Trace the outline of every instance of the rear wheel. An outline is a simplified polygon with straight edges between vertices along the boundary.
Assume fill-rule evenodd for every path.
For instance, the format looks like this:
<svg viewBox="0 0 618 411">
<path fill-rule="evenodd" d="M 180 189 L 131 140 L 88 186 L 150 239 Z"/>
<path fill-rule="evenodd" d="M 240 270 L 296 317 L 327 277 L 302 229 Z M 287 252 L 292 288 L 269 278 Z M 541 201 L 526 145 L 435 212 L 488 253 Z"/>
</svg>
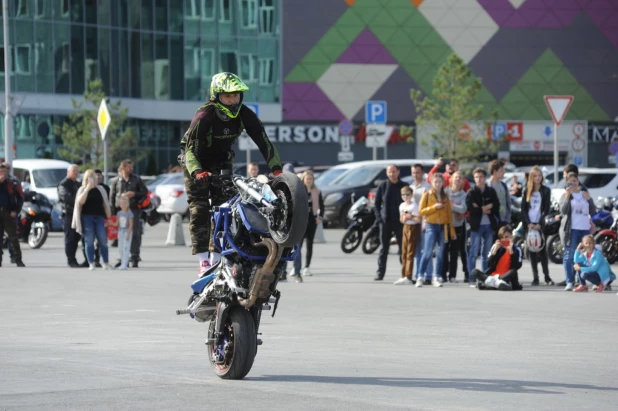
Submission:
<svg viewBox="0 0 618 411">
<path fill-rule="evenodd" d="M 362 240 L 363 233 L 361 229 L 357 227 L 355 227 L 347 230 L 341 241 L 341 248 L 344 253 L 351 253 L 357 249 L 360 245 Z"/>
<path fill-rule="evenodd" d="M 225 321 L 224 330 L 223 334 L 214 345 L 208 345 L 209 360 L 213 368 L 214 373 L 219 377 L 223 379 L 239 380 L 245 377 L 251 369 L 257 352 L 257 338 L 254 321 L 249 311 L 238 306 L 231 309 Z M 211 323 L 211 327 L 213 327 L 214 319 Z"/>
<path fill-rule="evenodd" d="M 284 247 L 293 247 L 301 241 L 305 234 L 306 228 L 308 221 L 308 201 L 306 188 L 299 178 L 293 173 L 283 172 L 270 183 L 272 189 L 280 200 L 280 207 L 277 212 L 280 216 L 274 224 L 270 224 L 269 230 L 272 237 L 275 242 Z"/>
<path fill-rule="evenodd" d="M 618 261 L 618 243 L 617 239 L 609 235 L 605 234 L 598 234 L 595 238 L 596 243 L 601 245 L 603 254 L 606 258 L 610 265 Z"/>
</svg>

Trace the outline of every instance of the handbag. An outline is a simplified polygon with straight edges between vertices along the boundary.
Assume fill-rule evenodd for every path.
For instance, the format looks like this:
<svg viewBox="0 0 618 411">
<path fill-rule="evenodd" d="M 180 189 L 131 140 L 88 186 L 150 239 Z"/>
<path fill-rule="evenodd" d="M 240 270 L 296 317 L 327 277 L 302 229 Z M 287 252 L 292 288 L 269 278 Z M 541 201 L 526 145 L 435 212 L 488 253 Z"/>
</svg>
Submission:
<svg viewBox="0 0 618 411">
<path fill-rule="evenodd" d="M 107 225 L 107 237 L 109 241 L 117 240 L 118 236 L 118 227 L 114 225 L 108 224 Z M 109 223 L 110 222 L 116 223 L 117 222 L 117 218 L 116 216 L 112 216 L 105 220 Z"/>
</svg>

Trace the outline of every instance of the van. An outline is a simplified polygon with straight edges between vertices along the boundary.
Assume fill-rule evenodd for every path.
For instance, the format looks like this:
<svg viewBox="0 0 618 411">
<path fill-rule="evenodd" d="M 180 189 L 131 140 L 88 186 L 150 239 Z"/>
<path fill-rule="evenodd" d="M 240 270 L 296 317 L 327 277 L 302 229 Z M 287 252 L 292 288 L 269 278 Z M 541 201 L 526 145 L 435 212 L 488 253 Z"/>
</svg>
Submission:
<svg viewBox="0 0 618 411">
<path fill-rule="evenodd" d="M 67 175 L 67 170 L 71 163 L 62 160 L 42 159 L 17 159 L 13 161 L 13 175 L 21 181 L 24 188 L 44 194 L 50 201 L 53 205 L 58 202 L 58 197 L 57 186 Z"/>
</svg>

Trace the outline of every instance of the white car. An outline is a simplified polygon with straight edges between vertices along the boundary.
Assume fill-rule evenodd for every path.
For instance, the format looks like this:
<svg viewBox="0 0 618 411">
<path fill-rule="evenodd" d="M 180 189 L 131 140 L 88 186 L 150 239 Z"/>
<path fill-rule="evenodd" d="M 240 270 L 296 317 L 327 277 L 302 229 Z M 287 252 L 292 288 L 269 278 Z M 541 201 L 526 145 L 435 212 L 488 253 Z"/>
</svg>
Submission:
<svg viewBox="0 0 618 411">
<path fill-rule="evenodd" d="M 587 187 L 589 193 L 592 199 L 596 200 L 600 197 L 618 197 L 618 168 L 579 168 L 579 177 L 580 183 Z M 558 183 L 556 188 L 552 189 L 552 200 L 558 202 L 565 190 L 565 179 L 561 179 Z"/>
<path fill-rule="evenodd" d="M 183 173 L 170 173 L 160 175 L 147 185 L 149 190 L 156 193 L 161 198 L 161 203 L 157 210 L 167 222 L 172 214 L 180 213 L 183 217 L 188 217 L 188 206 L 187 195 L 185 190 L 184 177 Z"/>
</svg>

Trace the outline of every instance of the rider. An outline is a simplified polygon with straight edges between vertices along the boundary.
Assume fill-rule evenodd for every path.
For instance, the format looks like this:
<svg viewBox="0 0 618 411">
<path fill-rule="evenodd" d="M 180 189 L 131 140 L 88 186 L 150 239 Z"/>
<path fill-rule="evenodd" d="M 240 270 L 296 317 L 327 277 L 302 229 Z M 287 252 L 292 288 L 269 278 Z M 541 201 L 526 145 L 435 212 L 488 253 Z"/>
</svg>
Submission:
<svg viewBox="0 0 618 411">
<path fill-rule="evenodd" d="M 224 72 L 213 75 L 211 84 L 209 101 L 198 109 L 189 127 L 181 141 L 181 153 L 179 161 L 183 167 L 190 214 L 189 226 L 192 244 L 192 254 L 200 257 L 200 275 L 220 260 L 220 255 L 216 252 L 211 238 L 210 207 L 219 205 L 228 200 L 220 188 L 208 184 L 209 176 L 219 173 L 223 170 L 231 170 L 234 158 L 233 144 L 245 129 L 258 148 L 275 176 L 282 174 L 282 165 L 277 151 L 267 136 L 262 123 L 254 112 L 242 103 L 243 93 L 249 89 L 236 74 Z"/>
</svg>

